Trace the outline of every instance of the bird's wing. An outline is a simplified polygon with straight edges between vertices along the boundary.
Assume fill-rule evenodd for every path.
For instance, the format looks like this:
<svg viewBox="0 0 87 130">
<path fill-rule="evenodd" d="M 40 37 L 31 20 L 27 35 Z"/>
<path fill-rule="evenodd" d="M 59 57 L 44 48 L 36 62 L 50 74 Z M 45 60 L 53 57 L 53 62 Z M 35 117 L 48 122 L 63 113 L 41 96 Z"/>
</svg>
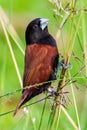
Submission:
<svg viewBox="0 0 87 130">
<path fill-rule="evenodd" d="M 47 45 L 34 44 L 32 45 L 27 46 L 25 56 L 25 66 L 24 73 L 23 84 L 24 88 L 26 86 L 28 86 L 32 84 L 44 82 L 48 80 L 53 69 L 53 66 L 55 58 L 57 55 L 58 54 L 57 49 L 58 48 Z"/>
<path fill-rule="evenodd" d="M 28 46 L 26 49 L 25 60 L 25 67 L 23 81 L 23 85 L 24 87 L 30 85 L 30 84 L 34 84 L 33 81 L 32 80 L 34 80 L 34 81 L 34 82 L 38 82 L 39 81 L 35 81 L 34 77 L 37 75 L 38 77 L 38 71 L 43 65 L 43 60 L 46 58 L 48 50 L 46 49 L 48 48 L 42 47 L 38 48 L 40 47 L 33 45 L 32 46 Z"/>
</svg>

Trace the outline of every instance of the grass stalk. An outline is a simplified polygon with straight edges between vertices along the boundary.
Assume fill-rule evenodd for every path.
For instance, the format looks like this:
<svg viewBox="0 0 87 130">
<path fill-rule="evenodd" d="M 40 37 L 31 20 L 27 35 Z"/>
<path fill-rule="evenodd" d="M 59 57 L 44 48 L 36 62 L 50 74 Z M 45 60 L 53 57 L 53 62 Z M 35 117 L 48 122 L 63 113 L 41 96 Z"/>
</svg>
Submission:
<svg viewBox="0 0 87 130">
<path fill-rule="evenodd" d="M 37 130 L 36 129 L 35 121 L 33 121 L 33 117 L 31 111 L 28 116 L 27 114 L 28 118 L 28 121 L 30 116 L 31 123 L 32 121 L 33 130 Z M 26 120 L 28 122 L 27 125 L 27 129 L 29 126 L 29 122 Z M 25 128 L 25 130 L 26 130 L 26 129 Z"/>
<path fill-rule="evenodd" d="M 71 123 L 75 130 L 79 130 L 79 129 L 73 120 L 70 116 L 62 105 L 61 104 L 61 109 L 64 113 L 69 121 Z"/>
<path fill-rule="evenodd" d="M 61 96 L 55 96 L 53 104 L 51 109 L 52 111 L 50 115 L 50 122 L 49 125 L 51 130 L 53 127 L 54 121 L 55 123 L 56 117 L 57 107 L 56 102 L 59 101 L 61 102 Z M 62 93 L 62 87 L 64 84 L 65 79 L 66 69 L 62 69 L 62 71 L 60 75 L 60 79 L 61 79 L 58 84 L 57 89 L 57 93 L 61 93 L 60 92 Z M 66 64 L 67 66 L 68 61 L 67 59 Z"/>
<path fill-rule="evenodd" d="M 83 49 L 84 47 L 84 56 L 85 54 L 84 58 L 85 70 L 85 78 L 87 81 L 87 33 L 86 28 L 87 30 L 86 21 L 86 14 L 82 11 L 81 10 L 82 19 L 81 20 L 82 28 L 82 32 L 83 40 L 82 38 L 83 42 L 83 47 L 84 45 Z M 87 91 L 86 89 L 85 94 L 83 102 L 83 105 L 81 115 L 80 119 L 81 117 L 80 121 L 82 125 L 82 129 L 85 129 L 86 127 L 86 114 L 84 110 L 87 109 Z M 82 0 L 81 2 L 82 6 L 84 6 L 84 2 Z"/>
<path fill-rule="evenodd" d="M 83 27 L 82 31 L 83 39 L 84 51 L 85 56 L 84 60 L 85 66 L 86 76 L 87 78 L 87 36 L 86 29 L 85 16 L 83 12 L 84 11 L 81 12 L 82 18 L 82 27 Z"/>
<path fill-rule="evenodd" d="M 42 120 L 43 122 L 43 116 L 45 111 L 46 103 L 47 99 L 45 99 L 42 111 L 41 117 L 38 130 L 41 130 Z"/>
<path fill-rule="evenodd" d="M 23 55 L 25 54 L 24 51 L 19 43 L 22 43 L 21 39 L 19 37 L 16 32 L 14 28 L 10 22 L 9 19 L 4 11 L 0 5 L 0 14 L 3 21 L 5 27 L 12 38 L 19 49 Z"/>
<path fill-rule="evenodd" d="M 71 87 L 72 95 L 74 103 L 75 110 L 77 119 L 78 125 L 78 130 L 81 130 L 80 122 L 78 112 L 76 101 L 75 95 L 73 87 L 73 86 L 72 82 L 70 85 Z M 71 78 L 70 71 L 69 73 L 69 77 Z"/>
<path fill-rule="evenodd" d="M 78 31 L 81 19 L 81 15 L 80 15 L 77 23 L 75 32 L 73 37 L 72 38 L 72 44 L 69 49 L 69 57 L 71 57 L 74 47 L 76 38 L 77 38 Z"/>
<path fill-rule="evenodd" d="M 26 116 L 25 123 L 23 127 L 23 130 L 27 130 L 28 124 L 29 126 L 29 122 L 30 116 L 29 118 L 29 113 L 26 114 L 25 112 Z"/>
<path fill-rule="evenodd" d="M 59 123 L 61 112 L 61 106 L 58 112 L 57 119 L 57 121 L 56 130 L 58 130 Z"/>
<path fill-rule="evenodd" d="M 3 59 L 3 63 L 1 69 L 1 76 L 0 81 L 1 79 L 0 87 L 1 85 L 0 89 L 2 90 L 0 90 L 3 94 L 4 90 L 4 85 L 5 81 L 4 83 L 5 79 L 5 75 L 6 65 L 7 61 L 6 58 L 7 54 L 6 56 L 7 49 L 4 45 L 4 48 L 3 49 L 4 55 L 2 55 Z"/>
<path fill-rule="evenodd" d="M 0 15 L 0 21 L 5 35 L 9 49 L 11 54 L 12 58 L 16 71 L 19 81 L 21 87 L 22 89 L 22 81 L 21 77 L 18 66 L 16 60 L 12 47 L 10 42 L 9 37 L 6 30 L 2 17 Z"/>
</svg>

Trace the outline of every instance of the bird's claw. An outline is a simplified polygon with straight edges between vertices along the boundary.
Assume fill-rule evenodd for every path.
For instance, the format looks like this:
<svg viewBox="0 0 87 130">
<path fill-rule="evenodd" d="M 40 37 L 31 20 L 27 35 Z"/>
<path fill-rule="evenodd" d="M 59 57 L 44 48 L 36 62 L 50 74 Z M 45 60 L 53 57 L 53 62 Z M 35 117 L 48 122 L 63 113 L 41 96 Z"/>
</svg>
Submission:
<svg viewBox="0 0 87 130">
<path fill-rule="evenodd" d="M 47 91 L 52 97 L 57 96 L 57 92 L 55 90 L 49 89 Z"/>
<path fill-rule="evenodd" d="M 65 69 L 71 68 L 72 65 L 69 61 L 68 65 L 65 65 L 64 62 L 64 58 L 61 62 L 60 60 L 60 64 L 59 62 L 60 66 L 61 66 Z"/>
<path fill-rule="evenodd" d="M 69 61 L 68 65 L 65 65 L 64 63 L 64 59 L 60 61 L 57 67 L 56 74 L 56 79 L 58 77 L 58 73 L 61 67 L 65 70 L 69 68 L 71 68 L 72 65 Z"/>
</svg>

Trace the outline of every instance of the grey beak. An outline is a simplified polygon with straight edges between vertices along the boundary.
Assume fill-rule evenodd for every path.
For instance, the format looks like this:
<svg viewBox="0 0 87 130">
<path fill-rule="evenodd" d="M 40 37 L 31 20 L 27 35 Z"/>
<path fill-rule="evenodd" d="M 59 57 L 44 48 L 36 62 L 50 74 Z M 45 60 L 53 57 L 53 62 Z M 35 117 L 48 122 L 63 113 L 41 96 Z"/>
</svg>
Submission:
<svg viewBox="0 0 87 130">
<path fill-rule="evenodd" d="M 40 26 L 42 30 L 46 29 L 44 28 L 47 27 L 49 20 L 50 19 L 41 18 L 40 21 Z"/>
</svg>

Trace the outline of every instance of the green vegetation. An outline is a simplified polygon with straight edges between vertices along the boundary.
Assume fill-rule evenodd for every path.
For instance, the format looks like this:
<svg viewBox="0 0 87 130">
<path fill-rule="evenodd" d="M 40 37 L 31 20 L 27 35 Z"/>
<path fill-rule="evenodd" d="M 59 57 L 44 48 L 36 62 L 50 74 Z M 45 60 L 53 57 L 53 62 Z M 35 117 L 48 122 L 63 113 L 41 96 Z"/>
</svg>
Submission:
<svg viewBox="0 0 87 130">
<path fill-rule="evenodd" d="M 87 17 L 87 1 L 77 0 L 70 0 L 72 1 L 66 0 L 59 1 L 53 0 L 54 1 L 48 0 L 50 1 L 44 0 L 30 0 L 26 2 L 22 0 L 0 0 L 0 129 L 3 130 L 45 130 L 43 129 L 52 130 L 63 130 L 61 129 L 70 130 L 87 130 L 87 118 L 86 114 L 87 106 L 87 89 L 86 91 L 87 83 L 87 36 L 86 38 L 87 30 L 87 23 L 86 25 Z M 25 29 L 27 25 L 30 20 L 37 17 L 44 17 L 50 19 L 49 28 L 50 32 L 55 38 L 57 42 L 58 48 L 60 55 L 60 60 L 64 58 L 66 66 L 70 62 L 72 63 L 72 67 L 66 70 L 60 71 L 58 79 L 53 85 L 60 88 L 58 92 L 63 93 L 64 96 L 66 100 L 66 104 L 62 105 L 59 107 L 58 103 L 62 100 L 56 97 L 55 100 L 51 99 L 44 100 L 33 104 L 32 103 L 44 98 L 47 95 L 43 94 L 36 97 L 27 103 L 26 109 L 21 109 L 15 117 L 13 117 L 13 112 L 21 96 L 22 82 L 23 71 L 24 63 L 25 37 Z M 64 71 L 65 74 L 65 76 L 62 72 Z M 53 110 L 55 114 L 52 114 Z M 60 89 L 63 87 L 63 90 Z M 54 104 L 58 104 L 55 106 Z"/>
</svg>

